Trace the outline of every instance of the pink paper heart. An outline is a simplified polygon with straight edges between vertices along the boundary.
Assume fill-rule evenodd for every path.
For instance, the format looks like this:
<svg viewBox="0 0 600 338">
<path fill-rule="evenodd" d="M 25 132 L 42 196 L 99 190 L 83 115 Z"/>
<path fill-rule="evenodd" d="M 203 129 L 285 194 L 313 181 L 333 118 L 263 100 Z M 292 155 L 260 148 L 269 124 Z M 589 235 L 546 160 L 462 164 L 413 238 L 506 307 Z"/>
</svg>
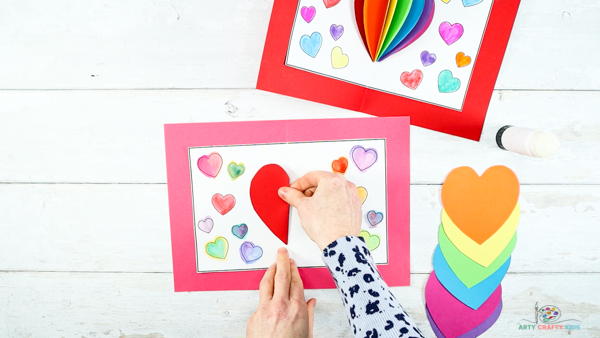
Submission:
<svg viewBox="0 0 600 338">
<path fill-rule="evenodd" d="M 451 24 L 448 22 L 443 22 L 439 27 L 439 31 L 440 35 L 447 45 L 451 45 L 461 38 L 464 32 L 464 27 L 459 23 Z"/>
<path fill-rule="evenodd" d="M 432 272 L 428 280 L 425 291 L 425 299 L 427 308 L 437 328 L 441 331 L 445 338 L 454 338 L 459 337 L 469 332 L 483 323 L 493 314 L 501 300 L 501 284 L 484 303 L 476 310 L 472 309 L 458 300 L 450 293 L 446 290 L 436 277 L 435 272 Z"/>
<path fill-rule="evenodd" d="M 211 216 L 207 216 L 206 218 L 202 219 L 198 222 L 198 228 L 204 232 L 209 233 L 210 233 L 213 228 L 214 224 L 213 220 L 209 217 Z"/>
<path fill-rule="evenodd" d="M 314 6 L 310 6 L 310 7 L 303 6 L 301 9 L 301 15 L 304 20 L 308 23 L 309 23 L 312 21 L 316 14 L 316 10 Z"/>
<path fill-rule="evenodd" d="M 211 178 L 215 178 L 218 174 L 221 168 L 223 162 L 221 157 L 218 153 L 214 152 L 208 155 L 204 155 L 198 159 L 197 164 L 200 171 L 206 176 Z"/>
<path fill-rule="evenodd" d="M 222 215 L 224 215 L 230 211 L 232 210 L 232 209 L 235 205 L 235 198 L 234 196 L 229 194 L 224 196 L 218 193 L 213 195 L 211 200 L 213 205 L 218 212 Z"/>
<path fill-rule="evenodd" d="M 378 155 L 376 150 L 372 148 L 366 149 L 358 144 L 357 146 L 353 147 L 350 152 L 350 156 L 357 167 L 360 171 L 364 171 L 373 165 L 377 160 Z"/>
</svg>

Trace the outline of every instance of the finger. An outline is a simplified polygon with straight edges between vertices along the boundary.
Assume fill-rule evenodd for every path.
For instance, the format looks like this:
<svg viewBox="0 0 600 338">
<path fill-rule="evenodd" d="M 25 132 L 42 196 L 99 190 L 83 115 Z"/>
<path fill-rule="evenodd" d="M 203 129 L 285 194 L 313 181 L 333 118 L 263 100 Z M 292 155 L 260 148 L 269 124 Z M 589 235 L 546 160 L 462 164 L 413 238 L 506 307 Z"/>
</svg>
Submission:
<svg viewBox="0 0 600 338">
<path fill-rule="evenodd" d="M 289 300 L 290 285 L 291 279 L 289 258 L 288 254 L 287 249 L 283 248 L 279 248 L 277 256 L 277 264 L 275 276 L 274 281 L 274 288 L 273 299 L 282 299 Z"/>
<path fill-rule="evenodd" d="M 290 299 L 305 302 L 303 283 L 299 273 L 299 269 L 293 260 L 290 260 L 291 274 L 290 298 Z"/>
<path fill-rule="evenodd" d="M 274 278 L 276 271 L 276 263 L 273 263 L 265 272 L 259 286 L 259 303 L 263 303 L 268 301 L 272 299 L 273 295 L 274 283 Z"/>
<path fill-rule="evenodd" d="M 301 177 L 290 185 L 290 187 L 294 188 L 301 191 L 304 191 L 310 188 L 316 188 L 322 178 L 329 176 L 334 174 L 328 172 L 322 171 L 312 171 Z"/>
<path fill-rule="evenodd" d="M 316 187 L 312 187 L 314 188 L 310 188 L 304 191 L 304 195 L 307 197 L 312 197 L 314 194 L 316 190 Z"/>
<path fill-rule="evenodd" d="M 317 300 L 314 298 L 312 298 L 306 303 L 307 305 L 309 321 L 309 337 L 311 338 L 313 337 L 314 317 L 314 309 L 316 305 Z"/>
<path fill-rule="evenodd" d="M 298 208 L 298 207 L 302 201 L 306 197 L 303 192 L 291 187 L 281 187 L 278 191 L 278 196 L 286 202 L 292 206 Z"/>
</svg>

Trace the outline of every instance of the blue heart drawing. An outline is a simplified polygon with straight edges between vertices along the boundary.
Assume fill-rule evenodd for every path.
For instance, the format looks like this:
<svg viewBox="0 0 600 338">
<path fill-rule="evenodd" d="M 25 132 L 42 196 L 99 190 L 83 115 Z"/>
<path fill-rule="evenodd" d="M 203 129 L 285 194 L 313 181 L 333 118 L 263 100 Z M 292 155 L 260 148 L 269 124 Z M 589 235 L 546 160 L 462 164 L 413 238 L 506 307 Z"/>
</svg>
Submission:
<svg viewBox="0 0 600 338">
<path fill-rule="evenodd" d="M 452 72 L 449 70 L 444 70 L 439 74 L 438 81 L 438 88 L 441 93 L 449 93 L 456 92 L 460 87 L 461 83 L 458 78 L 454 78 Z"/>
<path fill-rule="evenodd" d="M 241 224 L 232 226 L 231 232 L 232 230 L 233 235 L 240 239 L 243 239 L 246 235 L 248 232 L 248 226 L 244 223 Z"/>
<path fill-rule="evenodd" d="M 304 34 L 300 39 L 300 46 L 303 51 L 308 55 L 315 58 L 319 51 L 322 44 L 322 35 L 318 32 L 314 32 L 309 36 Z"/>
<path fill-rule="evenodd" d="M 478 4 L 482 2 L 484 0 L 462 0 L 464 6 L 467 7 L 473 6 Z"/>
<path fill-rule="evenodd" d="M 252 242 L 246 241 L 240 247 L 240 255 L 242 259 L 246 264 L 250 264 L 255 262 L 262 257 L 263 253 L 263 251 L 261 247 L 253 244 Z"/>
<path fill-rule="evenodd" d="M 383 213 L 375 211 L 376 210 L 372 210 L 367 212 L 367 219 L 371 226 L 372 227 L 373 227 L 380 223 L 383 219 Z"/>
</svg>

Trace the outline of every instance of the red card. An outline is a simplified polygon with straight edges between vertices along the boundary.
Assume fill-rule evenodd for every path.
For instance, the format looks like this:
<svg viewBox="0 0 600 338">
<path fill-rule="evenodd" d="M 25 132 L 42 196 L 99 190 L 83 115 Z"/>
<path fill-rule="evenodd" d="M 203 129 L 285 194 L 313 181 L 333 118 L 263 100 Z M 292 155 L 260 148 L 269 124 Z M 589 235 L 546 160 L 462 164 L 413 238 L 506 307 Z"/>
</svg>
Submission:
<svg viewBox="0 0 600 338">
<path fill-rule="evenodd" d="M 333 171 L 332 164 L 342 156 L 348 163 L 344 171 L 344 176 L 361 186 L 364 218 L 362 227 L 372 235 L 379 233 L 382 242 L 372 252 L 374 258 L 378 255 L 384 263 L 378 264 L 381 274 L 390 286 L 404 286 L 410 284 L 409 231 L 409 119 L 405 117 L 367 118 L 172 124 L 165 125 L 165 142 L 175 291 L 253 290 L 258 288 L 265 269 L 275 260 L 277 248 L 285 245 L 261 223 L 260 212 L 251 202 L 252 194 L 251 181 L 256 176 L 260 182 L 261 169 L 276 163 L 282 167 L 293 181 L 316 166 L 322 170 Z M 304 250 L 316 255 L 322 265 L 321 251 L 306 236 L 306 244 L 300 242 L 305 234 L 300 225 L 290 219 L 288 250 L 299 266 L 305 288 L 336 288 L 327 267 L 305 267 L 301 255 Z M 210 202 L 215 192 L 223 196 L 235 195 L 235 203 L 228 206 L 225 214 Z M 370 228 L 366 214 L 374 212 L 384 215 L 382 222 Z M 204 158 L 216 158 L 216 152 L 222 160 L 212 161 L 223 168 L 207 168 Z M 264 151 L 255 157 L 257 147 L 278 147 L 278 152 Z M 203 263 L 224 268 L 214 272 L 204 272 Z M 285 154 L 298 159 L 296 163 L 286 163 Z M 278 169 L 278 181 L 285 182 L 285 174 Z M 344 148 L 343 153 L 327 151 L 332 147 Z M 228 269 L 227 264 L 236 264 L 242 268 Z M 200 190 L 207 190 L 202 198 L 197 198 Z M 306 154 L 302 153 L 303 147 L 312 147 Z M 369 144 L 380 144 L 376 151 Z M 245 221 L 244 227 L 237 225 L 239 220 Z M 243 191 L 234 189 L 245 184 Z M 258 193 L 253 198 L 264 198 Z M 261 231 L 268 234 L 257 236 Z M 374 181 L 380 181 L 378 188 Z"/>
<path fill-rule="evenodd" d="M 300 21 L 296 16 L 299 1 L 275 0 L 265 44 L 257 85 L 259 89 L 366 113 L 376 116 L 410 116 L 411 124 L 430 129 L 474 140 L 479 140 L 490 100 L 520 2 L 519 0 L 493 1 L 475 62 L 465 67 L 473 67 L 468 83 L 464 86 L 464 99 L 459 109 L 453 109 L 411 98 L 365 87 L 349 82 L 285 65 L 294 20 Z M 316 20 L 327 11 L 333 11 L 344 3 L 328 8 L 315 5 L 317 13 L 314 21 L 305 29 L 308 36 Z M 464 57 L 450 70 L 456 74 L 465 70 Z M 465 10 L 471 10 L 484 4 L 468 5 L 476 1 L 463 1 Z M 458 0 L 448 4 L 436 1 L 435 6 L 463 6 Z M 433 22 L 427 31 L 445 29 Z M 324 44 L 331 42 L 331 37 L 322 31 Z M 414 69 L 402 69 L 399 64 L 398 81 L 403 70 L 409 73 Z M 457 49 L 453 50 L 453 58 L 461 51 L 456 43 Z M 329 52 L 324 46 L 320 53 L 327 56 Z M 382 62 L 393 62 L 393 56 Z M 344 27 L 348 30 L 355 28 L 358 33 L 358 27 Z M 445 33 L 450 32 L 452 25 L 448 28 Z M 447 43 L 455 43 L 450 38 Z M 359 33 L 357 39 L 361 39 Z"/>
</svg>

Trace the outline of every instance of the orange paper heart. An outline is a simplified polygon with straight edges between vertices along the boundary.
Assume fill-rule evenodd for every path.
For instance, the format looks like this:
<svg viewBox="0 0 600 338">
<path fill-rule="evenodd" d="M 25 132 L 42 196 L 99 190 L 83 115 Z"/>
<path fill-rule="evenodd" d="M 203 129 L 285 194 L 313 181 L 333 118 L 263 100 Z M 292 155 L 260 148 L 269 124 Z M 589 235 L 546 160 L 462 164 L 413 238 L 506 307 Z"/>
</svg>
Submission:
<svg viewBox="0 0 600 338">
<path fill-rule="evenodd" d="M 450 172 L 442 187 L 442 203 L 450 219 L 464 234 L 480 245 L 497 232 L 509 217 L 517 204 L 520 189 L 518 180 L 513 171 L 504 166 L 494 166 L 487 169 L 480 178 L 471 167 L 459 167 Z"/>
</svg>

